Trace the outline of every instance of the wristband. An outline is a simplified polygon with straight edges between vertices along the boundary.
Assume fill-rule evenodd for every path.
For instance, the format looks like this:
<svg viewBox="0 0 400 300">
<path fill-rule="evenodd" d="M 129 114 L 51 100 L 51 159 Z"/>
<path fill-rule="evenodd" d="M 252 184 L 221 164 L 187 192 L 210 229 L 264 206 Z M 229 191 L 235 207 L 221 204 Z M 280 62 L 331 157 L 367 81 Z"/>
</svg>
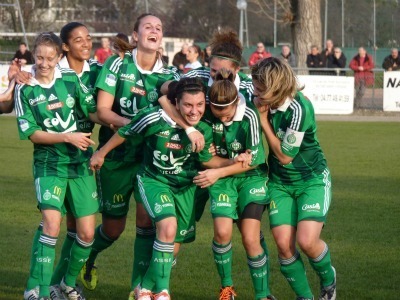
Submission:
<svg viewBox="0 0 400 300">
<path fill-rule="evenodd" d="M 188 135 L 196 131 L 199 131 L 193 127 L 189 127 L 185 129 L 186 134 Z"/>
</svg>

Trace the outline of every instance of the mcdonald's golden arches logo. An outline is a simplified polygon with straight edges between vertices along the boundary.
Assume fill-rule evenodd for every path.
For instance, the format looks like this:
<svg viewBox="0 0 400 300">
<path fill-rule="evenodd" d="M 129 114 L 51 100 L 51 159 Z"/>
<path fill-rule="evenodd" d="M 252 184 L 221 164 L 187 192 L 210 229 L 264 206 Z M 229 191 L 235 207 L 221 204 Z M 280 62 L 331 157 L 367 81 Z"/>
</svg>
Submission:
<svg viewBox="0 0 400 300">
<path fill-rule="evenodd" d="M 229 202 L 230 200 L 228 195 L 226 194 L 220 194 L 218 198 L 218 201 L 221 202 Z"/>
<path fill-rule="evenodd" d="M 60 187 L 56 186 L 54 186 L 53 194 L 59 197 L 61 195 L 62 189 Z"/>
<path fill-rule="evenodd" d="M 272 209 L 276 209 L 277 208 L 276 203 L 272 200 L 269 205 L 269 208 Z"/>
<path fill-rule="evenodd" d="M 169 199 L 168 195 L 164 194 L 163 193 L 160 197 L 162 203 L 169 202 L 171 202 L 170 197 Z"/>
<path fill-rule="evenodd" d="M 121 194 L 114 194 L 113 199 L 113 203 L 116 203 L 123 202 L 123 195 Z"/>
</svg>

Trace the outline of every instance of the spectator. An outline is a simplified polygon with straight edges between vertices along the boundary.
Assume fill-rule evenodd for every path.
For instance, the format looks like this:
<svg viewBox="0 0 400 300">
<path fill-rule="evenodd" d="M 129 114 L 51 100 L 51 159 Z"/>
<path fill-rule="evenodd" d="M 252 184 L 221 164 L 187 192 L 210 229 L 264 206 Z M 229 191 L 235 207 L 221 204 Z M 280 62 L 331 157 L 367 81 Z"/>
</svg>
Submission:
<svg viewBox="0 0 400 300">
<path fill-rule="evenodd" d="M 282 46 L 281 55 L 280 53 L 281 58 L 287 62 L 292 68 L 295 68 L 296 66 L 296 59 L 295 55 L 291 53 L 290 47 L 288 45 L 284 45 Z"/>
<path fill-rule="evenodd" d="M 18 62 L 21 66 L 26 65 L 34 64 L 34 59 L 32 54 L 27 48 L 27 47 L 26 43 L 22 42 L 19 45 L 19 50 L 17 50 L 12 60 L 17 59 L 18 59 Z"/>
<path fill-rule="evenodd" d="M 113 44 L 113 49 L 114 53 L 119 55 L 122 59 L 124 57 L 124 53 L 120 49 L 119 43 L 124 43 L 129 44 L 129 40 L 128 36 L 123 33 L 117 33 L 117 34 L 114 39 Z M 121 40 L 121 42 L 117 41 L 120 40 Z"/>
<path fill-rule="evenodd" d="M 334 50 L 335 48 L 332 40 L 328 39 L 326 42 L 324 51 L 321 54 L 321 55 L 323 59 L 323 67 L 327 68 L 328 66 L 328 58 L 329 56 L 334 54 Z"/>
<path fill-rule="evenodd" d="M 199 60 L 203 59 L 202 58 L 202 53 L 201 48 L 197 45 L 193 45 L 189 47 L 186 57 L 189 62 L 185 65 L 183 72 L 184 74 L 193 69 L 196 69 L 202 67 L 202 65 Z"/>
<path fill-rule="evenodd" d="M 209 62 L 211 54 L 211 46 L 207 46 L 203 51 L 204 61 L 204 65 L 205 67 L 209 67 Z"/>
<path fill-rule="evenodd" d="M 186 43 L 182 45 L 181 51 L 175 54 L 172 63 L 172 65 L 176 67 L 181 72 L 183 72 L 184 68 L 184 67 L 188 62 L 187 58 L 186 57 L 187 51 L 188 53 L 189 45 Z"/>
<path fill-rule="evenodd" d="M 160 54 L 160 55 L 165 67 L 167 67 L 169 63 L 169 57 L 166 55 L 164 55 L 164 48 L 160 46 L 158 50 L 158 51 Z"/>
<path fill-rule="evenodd" d="M 109 56 L 111 56 L 113 53 L 110 47 L 110 40 L 108 37 L 105 37 L 101 38 L 101 48 L 98 48 L 95 52 L 94 58 L 100 63 L 103 64 Z"/>
<path fill-rule="evenodd" d="M 322 68 L 324 67 L 323 63 L 323 59 L 321 54 L 319 52 L 318 46 L 314 45 L 312 46 L 311 47 L 311 53 L 307 55 L 307 58 L 306 63 L 308 68 Z M 309 71 L 310 76 L 311 75 L 322 74 L 321 71 Z"/>
<path fill-rule="evenodd" d="M 386 71 L 396 71 L 400 69 L 400 58 L 398 55 L 398 49 L 396 48 L 392 48 L 391 51 L 391 55 L 387 56 L 384 60 L 382 66 Z"/>
<path fill-rule="evenodd" d="M 342 51 L 339 47 L 335 47 L 333 53 L 328 56 L 327 59 L 327 68 L 330 68 L 341 69 L 346 67 L 346 58 Z M 333 71 L 328 74 L 330 75 L 338 75 L 338 72 L 334 71 Z M 343 76 L 345 75 L 345 71 L 340 71 L 340 75 Z"/>
<path fill-rule="evenodd" d="M 372 56 L 367 53 L 364 47 L 360 47 L 358 53 L 351 61 L 349 67 L 354 71 L 355 83 L 355 91 L 356 93 L 354 101 L 354 108 L 360 108 L 361 100 L 365 92 L 366 87 L 374 84 L 374 76 L 372 70 L 374 67 L 374 62 Z"/>
<path fill-rule="evenodd" d="M 265 47 L 263 43 L 259 42 L 257 45 L 257 47 L 256 51 L 251 54 L 248 64 L 250 67 L 257 63 L 258 61 L 262 59 L 271 57 L 272 55 L 271 53 L 265 50 Z"/>
</svg>

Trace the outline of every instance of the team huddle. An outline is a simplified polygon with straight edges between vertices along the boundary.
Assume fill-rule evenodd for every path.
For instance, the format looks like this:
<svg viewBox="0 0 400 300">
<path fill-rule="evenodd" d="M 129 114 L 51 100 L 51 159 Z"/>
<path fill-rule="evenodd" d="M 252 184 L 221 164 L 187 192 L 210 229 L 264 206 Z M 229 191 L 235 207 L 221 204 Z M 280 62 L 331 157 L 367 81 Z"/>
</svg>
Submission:
<svg viewBox="0 0 400 300">
<path fill-rule="evenodd" d="M 218 300 L 240 299 L 240 291 L 235 290 L 232 275 L 232 236 L 234 223 L 238 226 L 246 253 L 255 299 L 276 299 L 280 296 L 272 294 L 269 283 L 269 257 L 261 226 L 264 211 L 268 212 L 270 226 L 278 251 L 280 269 L 298 299 L 314 299 L 297 244 L 320 278 L 320 299 L 336 299 L 336 274 L 331 262 L 329 247 L 319 238 L 330 206 L 331 192 L 330 172 L 316 135 L 316 124 L 312 103 L 303 96 L 290 66 L 278 58 L 266 58 L 252 67 L 251 77 L 240 72 L 242 46 L 235 32 L 228 30 L 217 31 L 210 40 L 211 52 L 209 66 L 192 70 L 181 76 L 175 67 L 165 67 L 158 52 L 163 36 L 162 21 L 152 14 L 142 14 L 136 21 L 133 32 L 134 46 L 122 40 L 116 41 L 120 53 L 109 57 L 103 65 L 89 58 L 93 42 L 85 25 L 75 22 L 65 25 L 58 36 L 51 32 L 40 33 L 35 42 L 34 53 L 36 63 L 31 74 L 18 73 L 19 81 L 26 81 L 15 86 L 14 96 L 20 139 L 29 139 L 34 145 L 33 173 L 37 200 L 43 218 L 33 238 L 28 282 L 24 294 L 24 299 L 85 299 L 82 290 L 76 284 L 78 276 L 86 289 L 95 290 L 98 280 L 96 257 L 116 241 L 124 231 L 132 195 L 135 203 L 136 233 L 129 300 L 170 300 L 170 275 L 181 244 L 193 242 L 196 236 L 196 222 L 200 220 L 208 200 L 214 228 L 212 251 L 221 284 Z M 64 215 L 67 229 L 58 264 L 54 266 L 56 244 Z M 93 154 L 91 135 L 95 122 L 100 125 L 98 150 Z M 100 211 L 103 221 L 96 228 L 96 215 Z M 269 148 L 268 159 L 263 144 L 264 136 Z"/>
</svg>

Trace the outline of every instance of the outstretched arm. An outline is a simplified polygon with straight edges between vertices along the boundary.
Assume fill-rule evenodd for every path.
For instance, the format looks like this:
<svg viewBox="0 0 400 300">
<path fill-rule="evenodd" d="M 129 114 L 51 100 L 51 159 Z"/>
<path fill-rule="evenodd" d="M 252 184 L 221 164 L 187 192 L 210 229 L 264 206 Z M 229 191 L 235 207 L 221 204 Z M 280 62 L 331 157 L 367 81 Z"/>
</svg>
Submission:
<svg viewBox="0 0 400 300">
<path fill-rule="evenodd" d="M 90 160 L 90 168 L 93 170 L 100 169 L 104 162 L 104 159 L 107 154 L 112 150 L 118 146 L 125 142 L 125 138 L 121 137 L 118 133 L 115 133 L 112 137 L 106 144 L 93 154 L 92 158 Z"/>
</svg>

